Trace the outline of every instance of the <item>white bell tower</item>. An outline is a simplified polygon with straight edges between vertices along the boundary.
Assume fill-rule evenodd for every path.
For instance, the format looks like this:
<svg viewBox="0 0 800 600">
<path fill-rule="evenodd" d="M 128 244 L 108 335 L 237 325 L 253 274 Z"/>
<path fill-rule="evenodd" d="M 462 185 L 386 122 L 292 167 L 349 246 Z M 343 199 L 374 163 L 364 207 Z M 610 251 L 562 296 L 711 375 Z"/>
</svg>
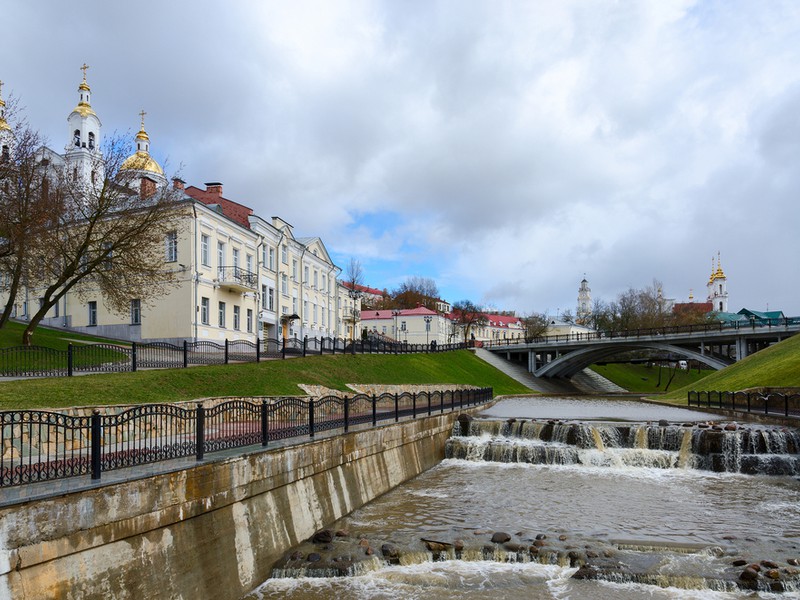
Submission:
<svg viewBox="0 0 800 600">
<path fill-rule="evenodd" d="M 577 302 L 576 319 L 578 323 L 585 324 L 592 313 L 592 309 L 591 290 L 588 285 L 588 282 L 585 275 L 580 284 Z"/>
<path fill-rule="evenodd" d="M 10 161 L 14 145 L 15 137 L 12 129 L 6 119 L 5 109 L 6 105 L 2 97 L 2 88 L 3 82 L 0 80 L 0 161 L 5 162 Z"/>
<path fill-rule="evenodd" d="M 721 260 L 719 251 L 716 262 L 712 256 L 712 269 L 710 278 L 707 285 L 708 291 L 707 302 L 712 303 L 712 310 L 716 312 L 728 312 L 728 302 L 727 279 L 721 267 Z"/>
<path fill-rule="evenodd" d="M 104 176 L 100 146 L 100 136 L 101 122 L 91 106 L 91 91 L 86 80 L 86 72 L 89 67 L 85 64 L 80 68 L 83 72 L 83 82 L 78 86 L 79 98 L 78 103 L 68 117 L 69 131 L 69 141 L 65 149 L 66 175 L 68 179 L 90 183 L 99 184 Z"/>
</svg>

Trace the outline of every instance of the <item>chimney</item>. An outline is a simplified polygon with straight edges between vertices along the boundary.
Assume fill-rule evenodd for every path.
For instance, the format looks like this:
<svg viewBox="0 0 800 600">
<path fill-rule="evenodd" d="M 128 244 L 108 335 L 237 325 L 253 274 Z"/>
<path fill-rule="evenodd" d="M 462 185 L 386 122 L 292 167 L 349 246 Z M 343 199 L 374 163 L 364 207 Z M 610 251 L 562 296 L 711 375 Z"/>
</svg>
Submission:
<svg viewBox="0 0 800 600">
<path fill-rule="evenodd" d="M 222 183 L 218 182 L 205 182 L 206 188 L 206 192 L 212 194 L 219 195 L 217 196 L 222 196 Z"/>
<path fill-rule="evenodd" d="M 173 183 L 173 189 L 176 190 L 184 190 L 185 188 L 185 181 L 177 177 L 174 177 L 172 181 Z"/>
<path fill-rule="evenodd" d="M 146 177 L 142 177 L 140 181 L 140 197 L 144 199 L 148 198 L 156 193 L 156 182 Z"/>
</svg>

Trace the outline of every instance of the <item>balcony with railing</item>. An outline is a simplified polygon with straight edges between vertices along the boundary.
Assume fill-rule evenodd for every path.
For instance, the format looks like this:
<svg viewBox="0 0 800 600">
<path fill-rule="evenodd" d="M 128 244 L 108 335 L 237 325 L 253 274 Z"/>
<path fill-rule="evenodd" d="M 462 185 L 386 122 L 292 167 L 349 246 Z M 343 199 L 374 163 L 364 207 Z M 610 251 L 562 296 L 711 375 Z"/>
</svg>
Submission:
<svg viewBox="0 0 800 600">
<path fill-rule="evenodd" d="M 257 289 L 258 277 L 256 273 L 234 266 L 218 267 L 218 276 L 217 283 L 222 287 L 226 287 L 235 292 L 242 292 L 254 291 Z"/>
</svg>

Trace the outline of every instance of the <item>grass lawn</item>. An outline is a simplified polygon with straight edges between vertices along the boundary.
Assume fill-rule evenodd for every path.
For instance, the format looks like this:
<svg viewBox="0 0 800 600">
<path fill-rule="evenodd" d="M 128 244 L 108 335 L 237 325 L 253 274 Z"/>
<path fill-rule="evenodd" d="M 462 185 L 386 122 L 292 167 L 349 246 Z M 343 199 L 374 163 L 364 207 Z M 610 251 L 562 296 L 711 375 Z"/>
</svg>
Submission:
<svg viewBox="0 0 800 600">
<path fill-rule="evenodd" d="M 800 333 L 772 346 L 749 356 L 742 360 L 722 370 L 713 372 L 701 380 L 670 392 L 667 397 L 686 402 L 687 392 L 691 390 L 704 391 L 712 390 L 727 391 L 735 391 L 757 387 L 800 387 Z"/>
<path fill-rule="evenodd" d="M 662 393 L 666 390 L 674 390 L 687 385 L 692 385 L 709 375 L 713 371 L 693 369 L 689 370 L 673 369 L 666 367 L 648 366 L 641 364 L 610 363 L 603 365 L 592 365 L 591 369 L 629 391 L 645 393 Z"/>
<path fill-rule="evenodd" d="M 33 344 L 59 350 L 66 350 L 69 343 L 77 344 L 82 343 L 112 343 L 122 345 L 131 345 L 126 342 L 119 342 L 105 338 L 93 337 L 53 328 L 38 327 L 33 334 Z M 9 321 L 4 328 L 0 330 L 0 349 L 14 347 L 22 345 L 22 334 L 27 325 L 16 321 Z"/>
<path fill-rule="evenodd" d="M 346 383 L 409 384 L 466 384 L 493 388 L 495 395 L 531 393 L 529 389 L 478 358 L 466 350 L 433 354 L 387 355 L 330 355 L 267 361 L 258 363 L 143 371 L 132 373 L 98 374 L 85 376 L 0 382 L 0 410 L 139 403 L 170 402 L 218 396 L 304 395 L 297 383 L 320 385 L 346 391 Z"/>
</svg>

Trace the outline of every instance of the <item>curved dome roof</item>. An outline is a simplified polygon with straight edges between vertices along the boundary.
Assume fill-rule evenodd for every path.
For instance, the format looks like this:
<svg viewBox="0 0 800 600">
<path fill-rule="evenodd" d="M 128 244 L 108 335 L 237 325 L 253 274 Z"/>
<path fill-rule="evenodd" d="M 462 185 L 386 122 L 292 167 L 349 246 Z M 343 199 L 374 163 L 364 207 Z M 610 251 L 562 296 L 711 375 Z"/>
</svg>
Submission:
<svg viewBox="0 0 800 600">
<path fill-rule="evenodd" d="M 138 151 L 125 160 L 120 167 L 121 170 L 135 170 L 152 172 L 163 176 L 164 172 L 160 165 L 152 158 L 148 152 L 142 151 Z"/>
</svg>

